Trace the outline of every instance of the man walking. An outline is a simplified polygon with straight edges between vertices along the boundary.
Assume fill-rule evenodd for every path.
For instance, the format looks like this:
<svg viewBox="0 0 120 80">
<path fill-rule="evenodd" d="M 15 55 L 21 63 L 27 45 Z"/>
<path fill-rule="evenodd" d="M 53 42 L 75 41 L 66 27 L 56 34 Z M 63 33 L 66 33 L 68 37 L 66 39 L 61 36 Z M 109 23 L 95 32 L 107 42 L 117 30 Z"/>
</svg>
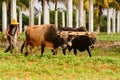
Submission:
<svg viewBox="0 0 120 80">
<path fill-rule="evenodd" d="M 14 39 L 16 34 L 19 35 L 18 26 L 19 22 L 18 24 L 17 20 L 13 19 L 11 22 L 10 26 L 9 24 L 6 30 L 6 34 L 5 34 L 7 37 L 9 44 L 8 48 L 4 51 L 5 53 L 9 51 L 12 53 L 14 48 Z"/>
</svg>

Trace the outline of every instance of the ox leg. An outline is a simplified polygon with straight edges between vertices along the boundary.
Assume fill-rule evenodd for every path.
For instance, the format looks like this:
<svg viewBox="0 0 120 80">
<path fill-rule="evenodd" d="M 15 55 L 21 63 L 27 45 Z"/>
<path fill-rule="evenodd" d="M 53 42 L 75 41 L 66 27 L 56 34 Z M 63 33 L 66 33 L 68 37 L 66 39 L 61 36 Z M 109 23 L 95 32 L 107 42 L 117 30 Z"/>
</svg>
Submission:
<svg viewBox="0 0 120 80">
<path fill-rule="evenodd" d="M 65 45 L 62 46 L 62 51 L 65 56 L 66 54 L 66 52 L 67 46 Z"/>
<path fill-rule="evenodd" d="M 31 53 L 34 54 L 34 46 L 30 46 Z"/>
<path fill-rule="evenodd" d="M 88 52 L 90 59 L 91 57 L 91 53 L 89 48 L 88 46 L 87 51 Z"/>
<path fill-rule="evenodd" d="M 77 55 L 77 49 L 74 49 L 74 55 Z"/>
<path fill-rule="evenodd" d="M 65 56 L 66 54 L 66 48 L 62 48 L 62 51 Z"/>
<path fill-rule="evenodd" d="M 21 53 L 23 53 L 23 49 L 25 45 L 25 40 L 21 47 Z"/>
<path fill-rule="evenodd" d="M 41 48 L 41 58 L 43 55 L 44 49 L 44 45 L 42 45 Z"/>
<path fill-rule="evenodd" d="M 26 42 L 25 43 L 25 47 L 26 53 L 25 51 L 25 56 L 28 56 L 28 46 Z"/>
</svg>

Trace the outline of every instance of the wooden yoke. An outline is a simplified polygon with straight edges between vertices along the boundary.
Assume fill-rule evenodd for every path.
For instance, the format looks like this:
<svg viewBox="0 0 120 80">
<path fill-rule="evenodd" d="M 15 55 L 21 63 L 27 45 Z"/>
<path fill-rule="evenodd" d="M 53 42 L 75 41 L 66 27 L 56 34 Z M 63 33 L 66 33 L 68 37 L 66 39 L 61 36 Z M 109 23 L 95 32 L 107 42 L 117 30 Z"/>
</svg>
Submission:
<svg viewBox="0 0 120 80">
<path fill-rule="evenodd" d="M 60 35 L 68 35 L 75 36 L 86 35 L 90 37 L 91 37 L 91 34 L 98 34 L 95 32 L 84 32 L 72 31 L 57 31 L 57 34 Z"/>
</svg>

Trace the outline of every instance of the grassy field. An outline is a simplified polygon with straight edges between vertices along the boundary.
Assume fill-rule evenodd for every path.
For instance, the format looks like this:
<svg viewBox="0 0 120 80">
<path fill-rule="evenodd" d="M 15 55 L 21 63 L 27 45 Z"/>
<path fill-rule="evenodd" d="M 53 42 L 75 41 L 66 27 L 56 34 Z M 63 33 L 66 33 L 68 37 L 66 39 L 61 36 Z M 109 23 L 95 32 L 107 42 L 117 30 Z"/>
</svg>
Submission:
<svg viewBox="0 0 120 80">
<path fill-rule="evenodd" d="M 113 34 L 109 35 L 106 34 L 108 33 L 102 33 L 98 34 L 98 40 L 107 41 L 120 41 L 120 33 Z"/>
<path fill-rule="evenodd" d="M 35 55 L 30 55 L 26 57 L 19 53 L 10 54 L 12 53 L 5 53 L 3 52 L 4 48 L 1 48 L 0 51 L 0 80 L 119 80 L 120 78 L 119 73 L 120 75 L 120 47 L 118 46 L 119 47 L 105 48 L 95 47 L 95 48 L 91 50 L 92 54 L 92 58 L 89 58 L 87 51 L 83 52 L 78 52 L 78 55 L 76 56 L 73 55 L 73 51 L 70 53 L 68 53 L 68 51 L 66 56 L 62 55 L 61 48 L 58 49 L 58 54 L 56 55 L 52 55 L 52 53 L 50 50 L 46 49 L 45 48 L 45 52 L 42 58 L 40 58 L 40 52 L 38 51 L 36 51 Z M 107 36 L 105 33 L 103 33 L 98 35 L 98 40 L 105 41 L 119 41 L 120 39 L 119 34 Z"/>
</svg>

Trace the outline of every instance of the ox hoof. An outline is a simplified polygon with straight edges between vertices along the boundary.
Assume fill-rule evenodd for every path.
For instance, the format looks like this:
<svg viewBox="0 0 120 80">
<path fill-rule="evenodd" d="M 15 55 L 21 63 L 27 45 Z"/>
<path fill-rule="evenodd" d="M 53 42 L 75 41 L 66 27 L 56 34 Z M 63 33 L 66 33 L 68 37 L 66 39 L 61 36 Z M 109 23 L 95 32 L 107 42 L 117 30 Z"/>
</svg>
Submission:
<svg viewBox="0 0 120 80">
<path fill-rule="evenodd" d="M 28 56 L 28 52 L 27 53 L 26 51 L 25 56 Z"/>
<path fill-rule="evenodd" d="M 54 52 L 53 55 L 56 55 Z"/>
<path fill-rule="evenodd" d="M 12 53 L 13 53 L 13 51 L 9 51 Z"/>
</svg>

